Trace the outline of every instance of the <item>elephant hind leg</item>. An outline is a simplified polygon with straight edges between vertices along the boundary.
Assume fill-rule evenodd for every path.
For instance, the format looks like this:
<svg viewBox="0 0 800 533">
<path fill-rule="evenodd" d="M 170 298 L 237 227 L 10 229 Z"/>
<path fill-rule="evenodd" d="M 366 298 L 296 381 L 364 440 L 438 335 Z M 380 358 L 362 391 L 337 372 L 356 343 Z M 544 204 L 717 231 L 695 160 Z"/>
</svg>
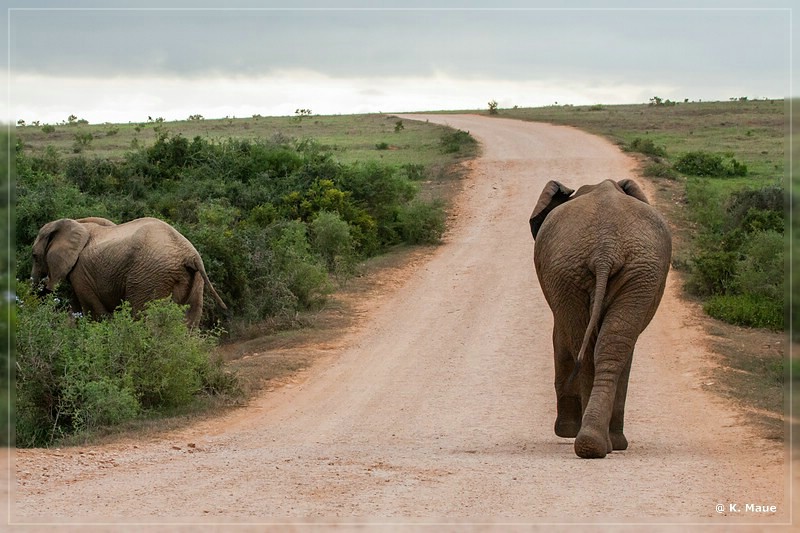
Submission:
<svg viewBox="0 0 800 533">
<path fill-rule="evenodd" d="M 626 400 L 628 384 L 632 360 L 632 352 L 626 366 L 620 376 L 617 386 L 615 401 L 609 428 L 609 432 L 613 450 L 617 451 L 627 449 L 628 442 L 623 432 L 624 424 L 624 412 Z"/>
<path fill-rule="evenodd" d="M 202 314 L 203 296 L 204 281 L 200 272 L 195 271 L 191 278 L 189 291 L 188 295 L 184 301 L 189 307 L 186 313 L 186 321 L 189 327 L 196 327 L 199 323 Z M 177 299 L 177 293 L 172 296 Z"/>
<path fill-rule="evenodd" d="M 557 416 L 555 424 L 555 434 L 560 437 L 569 438 L 573 438 L 577 436 L 581 426 L 581 399 L 577 396 L 562 396 L 557 399 Z"/>
<path fill-rule="evenodd" d="M 599 431 L 595 428 L 591 428 L 584 426 L 579 433 L 574 442 L 574 448 L 576 455 L 582 458 L 603 458 L 613 450 L 613 445 L 610 439 L 608 432 Z"/>
<path fill-rule="evenodd" d="M 582 399 L 575 380 L 569 381 L 575 365 L 572 348 L 569 342 L 568 334 L 559 330 L 556 325 L 553 338 L 555 365 L 555 385 L 557 400 L 557 416 L 554 428 L 555 434 L 560 437 L 569 438 L 576 437 L 581 427 L 581 422 L 583 411 Z"/>
<path fill-rule="evenodd" d="M 606 316 L 598 336 L 594 358 L 594 376 L 590 397 L 584 412 L 581 430 L 575 442 L 575 453 L 581 457 L 594 458 L 604 457 L 609 451 L 627 449 L 627 440 L 622 432 L 625 400 L 633 350 L 637 334 L 626 329 L 629 323 L 625 320 L 618 318 L 612 310 Z"/>
</svg>

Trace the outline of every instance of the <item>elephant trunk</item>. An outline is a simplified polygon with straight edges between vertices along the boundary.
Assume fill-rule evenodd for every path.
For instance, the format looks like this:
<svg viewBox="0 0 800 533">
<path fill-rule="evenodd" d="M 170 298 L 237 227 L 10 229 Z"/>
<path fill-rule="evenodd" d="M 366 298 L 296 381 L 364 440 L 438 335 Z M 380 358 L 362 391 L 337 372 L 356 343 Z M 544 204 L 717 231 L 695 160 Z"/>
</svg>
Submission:
<svg viewBox="0 0 800 533">
<path fill-rule="evenodd" d="M 42 296 L 48 293 L 52 292 L 48 286 L 49 279 L 49 275 L 46 269 L 34 264 L 31 271 L 31 284 L 34 292 L 40 296 Z"/>
</svg>

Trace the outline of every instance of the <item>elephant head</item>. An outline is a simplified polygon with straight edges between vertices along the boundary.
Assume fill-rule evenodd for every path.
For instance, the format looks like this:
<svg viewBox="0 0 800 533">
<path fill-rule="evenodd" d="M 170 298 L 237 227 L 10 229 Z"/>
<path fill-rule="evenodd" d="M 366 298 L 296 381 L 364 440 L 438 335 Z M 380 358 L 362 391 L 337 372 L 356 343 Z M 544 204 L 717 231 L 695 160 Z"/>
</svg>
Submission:
<svg viewBox="0 0 800 533">
<path fill-rule="evenodd" d="M 46 288 L 52 292 L 59 283 L 64 280 L 75 265 L 90 236 L 89 232 L 80 222 L 70 219 L 60 219 L 46 224 L 41 228 L 33 245 L 33 264 L 31 276 L 36 287 L 46 278 Z"/>
</svg>

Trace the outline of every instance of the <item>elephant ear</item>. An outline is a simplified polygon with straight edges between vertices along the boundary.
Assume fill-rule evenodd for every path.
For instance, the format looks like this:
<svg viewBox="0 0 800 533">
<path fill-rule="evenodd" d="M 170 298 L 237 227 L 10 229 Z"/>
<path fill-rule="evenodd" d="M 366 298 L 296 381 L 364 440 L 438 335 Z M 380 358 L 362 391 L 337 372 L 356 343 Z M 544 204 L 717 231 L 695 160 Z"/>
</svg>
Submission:
<svg viewBox="0 0 800 533">
<path fill-rule="evenodd" d="M 40 230 L 38 239 L 46 239 L 47 243 L 45 255 L 48 272 L 47 289 L 52 290 L 70 273 L 78 259 L 80 253 L 86 245 L 90 235 L 88 231 L 83 225 L 72 219 L 61 219 L 47 224 Z"/>
<path fill-rule="evenodd" d="M 551 180 L 546 184 L 532 213 L 529 220 L 532 235 L 535 241 L 540 228 L 548 214 L 554 209 L 560 205 L 568 201 L 574 190 L 567 187 L 557 181 Z"/>
<path fill-rule="evenodd" d="M 617 183 L 620 187 L 626 194 L 635 198 L 645 203 L 649 204 L 648 200 L 642 189 L 632 180 L 628 179 L 625 179 L 618 182 Z"/>
</svg>

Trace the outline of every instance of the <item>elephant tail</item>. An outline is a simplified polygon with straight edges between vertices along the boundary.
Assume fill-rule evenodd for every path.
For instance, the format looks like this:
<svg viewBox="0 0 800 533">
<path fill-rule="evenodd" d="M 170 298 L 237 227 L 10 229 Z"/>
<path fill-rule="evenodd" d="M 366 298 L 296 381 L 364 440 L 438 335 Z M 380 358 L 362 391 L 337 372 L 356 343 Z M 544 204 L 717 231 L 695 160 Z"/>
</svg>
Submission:
<svg viewBox="0 0 800 533">
<path fill-rule="evenodd" d="M 578 374 L 592 338 L 597 331 L 602 311 L 608 280 L 610 275 L 611 265 L 606 263 L 601 263 L 596 265 L 595 272 L 595 286 L 592 307 L 590 313 L 590 317 L 576 361 L 573 371 L 568 379 L 568 383 L 572 382 Z"/>
<path fill-rule="evenodd" d="M 192 260 L 188 266 L 200 273 L 205 284 L 208 288 L 211 294 L 217 303 L 223 310 L 227 310 L 227 307 L 213 286 L 205 270 L 202 260 L 198 255 Z"/>
</svg>

